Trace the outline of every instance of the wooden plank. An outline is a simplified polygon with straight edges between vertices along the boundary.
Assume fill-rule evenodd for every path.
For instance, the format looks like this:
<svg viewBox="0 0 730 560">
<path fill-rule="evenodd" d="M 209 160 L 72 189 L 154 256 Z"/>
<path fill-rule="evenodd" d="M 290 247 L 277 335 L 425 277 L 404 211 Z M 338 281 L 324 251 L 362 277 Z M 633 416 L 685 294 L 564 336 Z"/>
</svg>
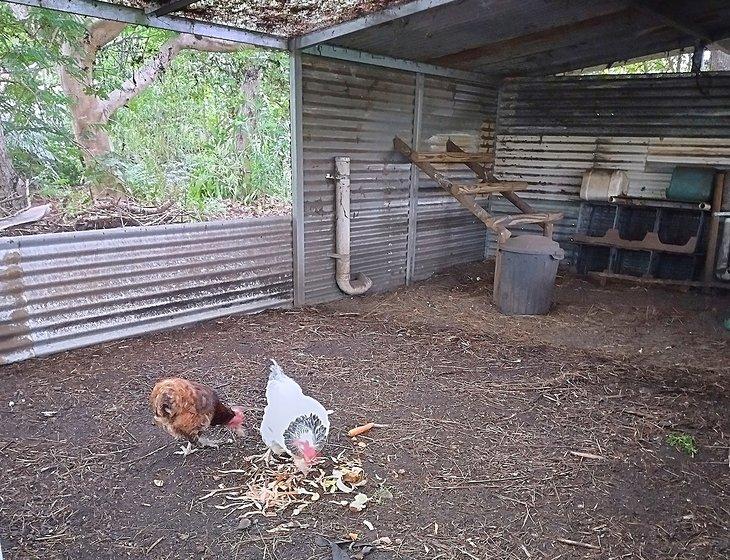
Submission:
<svg viewBox="0 0 730 560">
<path fill-rule="evenodd" d="M 459 185 L 457 189 L 457 194 L 475 195 L 480 194 L 494 194 L 498 193 L 503 195 L 518 190 L 525 190 L 529 188 L 529 182 L 496 182 L 478 183 L 474 185 Z"/>
<path fill-rule="evenodd" d="M 458 186 L 437 170 L 433 165 L 428 162 L 413 162 L 412 157 L 416 152 L 405 142 L 400 137 L 396 136 L 393 141 L 394 148 L 410 160 L 425 173 L 437 182 L 458 201 L 488 227 L 494 231 L 498 236 L 500 242 L 506 241 L 512 234 L 503 226 L 497 223 L 493 216 L 477 204 L 473 195 L 458 194 Z"/>
<path fill-rule="evenodd" d="M 521 56 L 543 52 L 557 45 L 570 44 L 571 38 L 578 32 L 593 31 L 599 29 L 604 29 L 612 23 L 611 19 L 607 19 L 607 13 L 601 15 L 584 20 L 539 31 L 491 43 L 431 59 L 427 62 L 437 65 L 453 67 L 472 67 L 476 64 L 513 57 L 515 52 L 519 52 Z M 614 13 L 614 17 L 623 15 Z"/>
<path fill-rule="evenodd" d="M 477 162 L 469 161 L 471 162 L 464 162 L 468 168 L 474 172 L 482 181 L 488 181 L 488 174 L 485 168 Z M 446 142 L 446 148 L 447 152 L 454 153 L 465 153 L 465 150 L 464 150 L 450 139 Z"/>
<path fill-rule="evenodd" d="M 596 278 L 605 283 L 606 280 L 612 280 L 625 281 L 640 284 L 662 286 L 696 287 L 701 288 L 712 288 L 730 290 L 730 283 L 681 280 L 663 279 L 642 277 L 638 277 L 629 275 L 603 272 L 589 272 L 587 276 Z"/>
<path fill-rule="evenodd" d="M 439 183 L 440 186 L 446 190 L 452 193 L 458 189 L 458 185 L 455 184 L 428 162 L 416 162 L 412 159 L 417 153 L 404 141 L 400 137 L 396 136 L 393 141 L 394 147 L 395 149 L 406 157 L 430 177 Z"/>
<path fill-rule="evenodd" d="M 491 163 L 495 160 L 493 154 L 483 153 L 470 153 L 466 152 L 458 153 L 430 153 L 418 152 L 412 159 L 413 162 L 448 163 Z"/>
</svg>

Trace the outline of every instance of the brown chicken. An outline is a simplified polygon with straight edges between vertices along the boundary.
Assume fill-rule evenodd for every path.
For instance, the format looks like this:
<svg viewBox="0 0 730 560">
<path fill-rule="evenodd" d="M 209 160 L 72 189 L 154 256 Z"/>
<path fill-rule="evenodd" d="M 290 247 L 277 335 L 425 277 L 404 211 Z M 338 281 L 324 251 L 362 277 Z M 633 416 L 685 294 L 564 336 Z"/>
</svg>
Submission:
<svg viewBox="0 0 730 560">
<path fill-rule="evenodd" d="M 242 407 L 230 407 L 222 403 L 214 390 L 199 383 L 181 378 L 168 378 L 160 381 L 155 385 L 150 395 L 150 403 L 154 416 L 155 422 L 174 437 L 188 440 L 187 446 L 182 446 L 182 454 L 186 456 L 193 451 L 192 444 L 199 444 L 203 446 L 217 447 L 220 442 L 203 437 L 202 433 L 212 426 L 224 426 L 239 435 L 245 435 L 243 411 Z"/>
</svg>

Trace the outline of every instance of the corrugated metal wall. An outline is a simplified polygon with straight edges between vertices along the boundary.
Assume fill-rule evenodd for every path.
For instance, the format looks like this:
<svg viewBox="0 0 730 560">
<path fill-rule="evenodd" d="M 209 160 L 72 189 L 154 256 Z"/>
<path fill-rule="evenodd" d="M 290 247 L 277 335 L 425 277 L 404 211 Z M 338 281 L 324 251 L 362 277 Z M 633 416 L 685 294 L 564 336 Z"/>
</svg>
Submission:
<svg viewBox="0 0 730 560">
<path fill-rule="evenodd" d="M 329 301 L 343 296 L 334 280 L 334 184 L 325 177 L 333 171 L 333 158 L 338 155 L 351 156 L 352 221 L 351 226 L 352 271 L 365 273 L 373 279 L 373 291 L 387 291 L 405 283 L 407 266 L 409 195 L 411 168 L 393 149 L 393 138 L 397 135 L 413 145 L 417 79 L 414 73 L 305 54 L 302 59 L 305 286 L 305 303 Z M 414 278 L 422 278 L 448 265 L 483 258 L 485 243 L 485 228 L 455 202 L 448 200 L 439 188 L 421 175 L 419 198 Z M 473 149 L 479 145 L 482 125 L 486 118 L 493 122 L 496 109 L 496 87 L 488 88 L 449 78 L 428 76 L 424 79 L 421 139 L 421 149 L 445 149 L 445 141 L 449 136 Z M 474 180 L 474 174 L 466 170 L 452 176 Z"/>
<path fill-rule="evenodd" d="M 612 137 L 670 137 L 727 138 L 730 133 L 730 73 L 704 73 L 699 77 L 688 75 L 586 76 L 507 79 L 501 91 L 499 113 L 499 133 L 517 135 L 570 135 Z"/>
<path fill-rule="evenodd" d="M 291 218 L 287 216 L 234 221 L 116 229 L 0 238 L 0 363 L 6 363 L 110 340 L 118 339 L 234 313 L 262 311 L 267 308 L 289 306 L 292 302 L 292 241 Z"/>
<path fill-rule="evenodd" d="M 712 74 L 699 77 L 685 76 L 640 75 L 628 77 L 604 76 L 532 78 L 506 80 L 502 88 L 498 110 L 495 173 L 504 180 L 525 180 L 534 186 L 522 195 L 541 211 L 563 211 L 567 218 L 556 227 L 556 236 L 562 243 L 573 233 L 579 204 L 579 193 L 583 172 L 591 167 L 624 169 L 630 177 L 630 196 L 663 198 L 675 163 L 692 161 L 678 154 L 703 154 L 699 163 L 720 165 L 727 160 L 727 149 L 730 136 L 730 74 Z M 511 212 L 513 208 L 503 199 L 493 198 L 492 209 L 495 213 Z M 535 226 L 524 229 L 537 232 Z"/>
<path fill-rule="evenodd" d="M 440 269 L 456 264 L 481 260 L 484 256 L 487 228 L 436 183 L 422 173 L 419 178 L 417 228 L 414 279 L 427 278 Z M 497 87 L 431 77 L 425 78 L 419 150 L 445 152 L 445 143 L 450 138 L 466 150 L 477 151 L 482 144 L 482 130 L 494 122 L 496 113 Z M 463 183 L 475 183 L 477 179 L 474 173 L 464 166 L 435 166 L 453 180 Z M 486 208 L 488 200 L 484 198 L 480 200 Z"/>
<path fill-rule="evenodd" d="M 398 162 L 393 153 L 393 137 L 398 134 L 408 141 L 412 139 L 413 108 L 415 87 L 415 75 L 395 70 L 355 64 L 322 57 L 302 56 L 304 215 L 305 273 L 305 302 L 314 303 L 335 299 L 343 295 L 335 283 L 334 273 L 335 265 L 331 256 L 334 252 L 334 183 L 325 177 L 333 172 L 333 157 L 338 156 L 351 156 L 351 226 L 352 270 L 372 277 L 374 290 L 384 291 L 404 283 L 406 263 L 407 225 L 410 165 Z"/>
</svg>

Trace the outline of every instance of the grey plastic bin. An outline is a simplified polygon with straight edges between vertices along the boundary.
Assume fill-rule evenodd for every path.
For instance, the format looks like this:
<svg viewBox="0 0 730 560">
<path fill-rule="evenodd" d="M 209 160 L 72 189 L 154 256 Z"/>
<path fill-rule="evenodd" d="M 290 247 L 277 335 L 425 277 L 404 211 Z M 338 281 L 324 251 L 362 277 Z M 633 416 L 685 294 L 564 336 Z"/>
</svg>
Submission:
<svg viewBox="0 0 730 560">
<path fill-rule="evenodd" d="M 564 252 L 558 243 L 544 236 L 530 235 L 509 238 L 505 243 L 499 245 L 497 250 L 493 300 L 501 313 L 509 315 L 541 315 L 549 312 L 553 298 L 555 280 L 559 260 L 564 259 Z"/>
</svg>

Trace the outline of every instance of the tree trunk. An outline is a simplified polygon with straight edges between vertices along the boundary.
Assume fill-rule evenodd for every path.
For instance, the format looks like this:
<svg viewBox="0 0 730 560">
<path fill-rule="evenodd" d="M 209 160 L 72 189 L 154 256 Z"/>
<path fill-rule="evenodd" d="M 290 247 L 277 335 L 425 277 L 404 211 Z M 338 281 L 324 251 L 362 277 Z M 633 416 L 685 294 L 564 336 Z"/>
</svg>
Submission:
<svg viewBox="0 0 730 560">
<path fill-rule="evenodd" d="M 73 76 L 64 67 L 60 71 L 62 88 L 71 101 L 71 113 L 73 124 L 74 138 L 82 149 L 85 164 L 89 167 L 96 161 L 99 156 L 103 156 L 111 152 L 111 142 L 108 134 L 105 129 L 106 120 L 103 116 L 102 99 L 85 93 L 86 87 Z"/>
<path fill-rule="evenodd" d="M 0 125 L 0 212 L 5 215 L 10 215 L 28 206 L 28 192 L 26 187 L 16 172 L 7 149 L 3 130 Z"/>
<path fill-rule="evenodd" d="M 245 152 L 249 144 L 251 131 L 256 127 L 256 114 L 255 103 L 259 88 L 262 76 L 262 70 L 258 68 L 250 69 L 245 73 L 241 88 L 244 100 L 239 111 L 239 118 L 241 122 L 236 133 L 236 147 L 239 152 Z"/>
<path fill-rule="evenodd" d="M 87 168 L 95 171 L 92 189 L 92 194 L 107 194 L 119 183 L 99 162 L 100 158 L 112 152 L 111 139 L 105 127 L 114 113 L 147 88 L 167 69 L 181 50 L 188 49 L 209 52 L 234 52 L 242 48 L 241 44 L 184 34 L 176 36 L 167 41 L 146 65 L 137 70 L 114 91 L 110 92 L 106 99 L 94 95 L 94 68 L 99 50 L 119 36 L 128 24 L 110 21 L 98 20 L 91 24 L 83 40 L 76 44 L 64 44 L 61 51 L 73 62 L 74 68 L 60 67 L 61 88 L 71 101 L 71 112 L 75 140 L 83 150 L 84 162 Z"/>
</svg>

